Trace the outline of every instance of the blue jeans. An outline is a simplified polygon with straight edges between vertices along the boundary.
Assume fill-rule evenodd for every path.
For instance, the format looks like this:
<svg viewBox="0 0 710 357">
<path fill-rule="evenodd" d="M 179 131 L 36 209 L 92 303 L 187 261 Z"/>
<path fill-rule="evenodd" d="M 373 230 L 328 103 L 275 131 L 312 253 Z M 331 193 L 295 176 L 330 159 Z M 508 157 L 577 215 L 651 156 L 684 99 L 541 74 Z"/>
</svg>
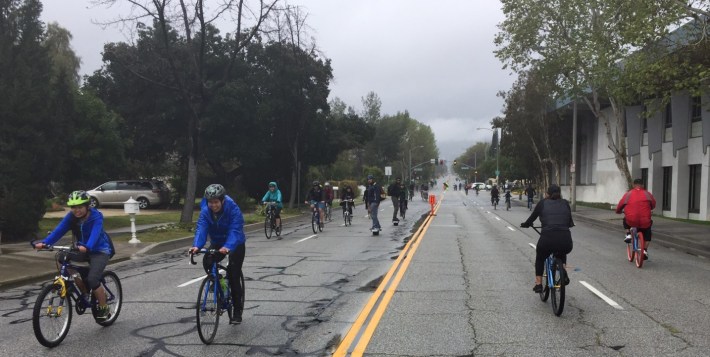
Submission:
<svg viewBox="0 0 710 357">
<path fill-rule="evenodd" d="M 370 210 L 370 214 L 372 221 L 372 227 L 373 229 L 378 228 L 376 229 L 381 229 L 380 222 L 379 224 L 378 215 L 380 201 L 376 202 L 371 202 L 369 205 Z"/>
</svg>

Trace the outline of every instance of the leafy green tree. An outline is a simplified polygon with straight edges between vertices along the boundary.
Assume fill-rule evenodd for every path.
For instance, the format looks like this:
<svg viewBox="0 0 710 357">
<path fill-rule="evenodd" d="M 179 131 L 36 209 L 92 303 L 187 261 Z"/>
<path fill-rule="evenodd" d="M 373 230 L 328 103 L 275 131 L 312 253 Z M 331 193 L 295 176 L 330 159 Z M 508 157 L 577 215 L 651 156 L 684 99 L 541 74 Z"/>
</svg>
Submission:
<svg viewBox="0 0 710 357">
<path fill-rule="evenodd" d="M 628 165 L 626 145 L 623 130 L 625 124 L 623 84 L 619 80 L 624 67 L 619 65 L 633 50 L 651 43 L 666 34 L 670 26 L 678 21 L 680 11 L 685 11 L 673 0 L 656 1 L 632 0 L 569 0 L 554 2 L 543 2 L 532 0 L 503 0 L 503 9 L 506 19 L 498 25 L 501 30 L 496 37 L 496 56 L 519 73 L 532 68 L 553 78 L 558 91 L 551 94 L 555 98 L 577 98 L 586 103 L 590 110 L 606 128 L 606 136 L 617 167 L 630 185 L 631 177 Z M 612 110 L 612 118 L 603 109 L 603 102 L 608 102 Z"/>
<path fill-rule="evenodd" d="M 201 142 L 200 130 L 208 107 L 216 97 L 216 93 L 233 78 L 235 63 L 244 56 L 244 49 L 258 34 L 276 4 L 276 0 L 272 2 L 259 1 L 253 8 L 242 2 L 226 2 L 210 6 L 201 1 L 194 2 L 140 1 L 126 0 L 131 6 L 132 14 L 118 17 L 116 22 L 133 22 L 137 19 L 151 18 L 156 36 L 152 37 L 155 51 L 142 52 L 149 60 L 149 68 L 136 58 L 111 52 L 111 47 L 105 48 L 105 57 L 121 66 L 138 78 L 164 88 L 179 97 L 181 105 L 177 107 L 184 120 L 182 140 L 185 146 L 186 179 L 185 203 L 180 222 L 191 222 L 198 176 Z M 213 23 L 230 16 L 235 26 L 233 34 L 228 35 L 218 47 L 210 46 L 217 31 Z M 101 1 L 108 6 L 125 2 L 121 0 Z M 253 27 L 246 29 L 244 23 L 253 19 Z M 222 61 L 213 61 L 213 54 L 221 57 Z M 153 71 L 161 68 L 167 70 Z M 167 76 L 161 75 L 167 71 Z"/>
<path fill-rule="evenodd" d="M 49 183 L 59 170 L 59 163 L 65 150 L 67 102 L 71 92 L 67 87 L 57 89 L 51 82 L 52 68 L 48 48 L 42 44 L 45 37 L 44 24 L 39 20 L 43 5 L 37 0 L 7 0 L 0 2 L 0 99 L 0 195 L 0 227 L 5 241 L 21 240 L 33 237 L 37 230 L 37 224 L 45 212 L 45 200 L 49 194 Z"/>
</svg>

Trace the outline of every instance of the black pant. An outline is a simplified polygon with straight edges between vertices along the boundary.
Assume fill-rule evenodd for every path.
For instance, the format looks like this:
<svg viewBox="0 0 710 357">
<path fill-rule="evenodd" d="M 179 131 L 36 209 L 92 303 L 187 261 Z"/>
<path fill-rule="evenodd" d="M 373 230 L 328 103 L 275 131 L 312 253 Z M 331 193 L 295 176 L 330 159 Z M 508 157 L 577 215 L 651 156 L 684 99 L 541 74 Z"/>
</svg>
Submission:
<svg viewBox="0 0 710 357">
<path fill-rule="evenodd" d="M 553 231 L 543 232 L 540 237 L 537 244 L 536 249 L 535 272 L 536 276 L 542 276 L 544 269 L 544 260 L 552 253 L 564 263 L 566 263 L 566 255 L 572 251 L 573 245 L 570 230 L 565 231 Z"/>
<path fill-rule="evenodd" d="M 651 241 L 652 231 L 651 229 L 653 222 L 651 219 L 651 224 L 652 225 L 647 228 L 638 228 L 637 226 L 637 231 L 642 233 L 643 235 L 644 241 L 650 242 Z M 625 217 L 622 222 L 623 225 L 625 229 L 629 229 L 632 227 L 627 224 Z"/>
<path fill-rule="evenodd" d="M 239 310 L 243 310 L 243 306 L 241 303 L 241 297 L 244 293 L 244 288 L 241 284 L 240 276 L 242 272 L 242 267 L 245 256 L 245 244 L 243 244 L 238 246 L 229 253 L 229 263 L 227 267 L 227 278 L 230 284 L 232 297 L 235 304 L 235 308 Z M 210 274 L 213 261 L 210 255 L 206 255 L 203 259 L 203 267 L 208 274 Z M 224 259 L 225 255 L 218 252 L 216 252 L 214 258 L 219 263 Z M 218 249 L 222 247 L 210 246 L 209 249 Z"/>
<path fill-rule="evenodd" d="M 110 255 L 103 253 L 82 253 L 78 252 L 71 252 L 65 253 L 68 260 L 75 262 L 88 262 L 88 267 L 79 266 L 77 270 L 80 274 L 82 278 L 86 283 L 85 285 L 87 289 L 95 290 L 99 287 L 101 278 L 110 258 Z M 63 255 L 59 255 L 58 259 L 64 259 Z"/>
</svg>

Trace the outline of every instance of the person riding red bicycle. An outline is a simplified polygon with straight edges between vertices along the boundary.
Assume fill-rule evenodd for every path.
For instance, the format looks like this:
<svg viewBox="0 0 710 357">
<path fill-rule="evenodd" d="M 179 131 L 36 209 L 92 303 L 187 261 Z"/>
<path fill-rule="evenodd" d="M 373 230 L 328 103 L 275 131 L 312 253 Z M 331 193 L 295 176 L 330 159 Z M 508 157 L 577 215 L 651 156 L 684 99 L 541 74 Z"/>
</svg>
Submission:
<svg viewBox="0 0 710 357">
<path fill-rule="evenodd" d="M 651 227 L 653 223 L 651 217 L 652 211 L 656 205 L 656 201 L 654 197 L 651 193 L 644 189 L 643 181 L 640 179 L 633 180 L 633 188 L 623 195 L 616 208 L 616 214 L 621 214 L 623 209 L 625 216 L 623 220 L 623 224 L 626 234 L 624 241 L 626 243 L 630 243 L 632 238 L 630 231 L 630 227 L 636 227 L 638 231 L 643 234 L 644 242 L 644 260 L 648 260 L 648 255 L 647 250 L 652 236 Z"/>
</svg>

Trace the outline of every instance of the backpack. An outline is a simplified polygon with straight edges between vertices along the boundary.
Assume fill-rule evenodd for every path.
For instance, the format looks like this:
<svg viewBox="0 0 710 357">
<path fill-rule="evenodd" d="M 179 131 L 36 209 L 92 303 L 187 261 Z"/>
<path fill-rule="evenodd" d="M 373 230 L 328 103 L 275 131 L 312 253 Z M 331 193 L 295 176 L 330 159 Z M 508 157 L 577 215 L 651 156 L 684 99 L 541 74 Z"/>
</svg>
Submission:
<svg viewBox="0 0 710 357">
<path fill-rule="evenodd" d="M 379 200 L 380 202 L 386 200 L 387 196 L 385 192 L 383 187 L 380 187 L 380 195 Z"/>
</svg>

